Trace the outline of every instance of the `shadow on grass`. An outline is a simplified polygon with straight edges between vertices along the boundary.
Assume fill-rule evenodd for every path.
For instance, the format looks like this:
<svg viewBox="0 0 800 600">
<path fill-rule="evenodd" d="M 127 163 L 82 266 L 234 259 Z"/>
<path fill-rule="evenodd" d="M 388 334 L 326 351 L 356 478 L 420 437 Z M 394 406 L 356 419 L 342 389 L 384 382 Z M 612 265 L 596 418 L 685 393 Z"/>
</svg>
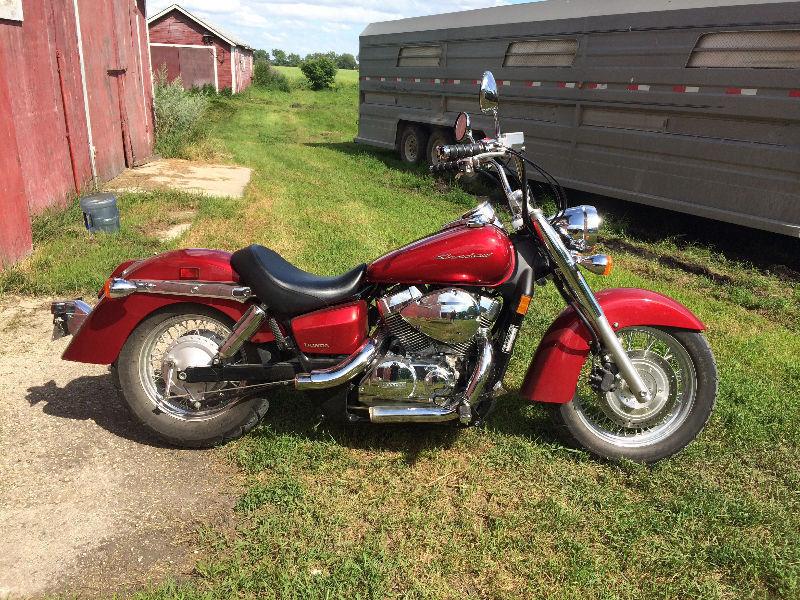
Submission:
<svg viewBox="0 0 800 600">
<path fill-rule="evenodd" d="M 334 151 L 350 156 L 354 156 L 367 155 L 380 161 L 388 167 L 413 171 L 423 174 L 427 174 L 428 170 L 426 165 L 411 165 L 403 162 L 394 150 L 376 148 L 367 146 L 353 142 L 310 142 L 303 145 L 310 147 L 326 149 Z"/>
<path fill-rule="evenodd" d="M 304 394 L 285 390 L 273 394 L 270 409 L 262 425 L 248 435 L 255 440 L 285 435 L 304 438 L 310 441 L 333 441 L 343 447 L 374 452 L 401 452 L 407 465 L 412 465 L 425 453 L 452 448 L 463 428 L 452 422 L 439 424 L 403 424 L 389 425 L 366 423 L 348 423 L 337 414 L 323 419 L 321 415 L 322 400 L 310 398 Z M 157 447 L 172 447 L 154 436 L 135 419 L 115 390 L 108 375 L 79 377 L 61 388 L 53 381 L 29 388 L 26 398 L 31 406 L 43 405 L 43 413 L 54 417 L 83 421 L 90 420 L 114 435 L 139 443 Z M 549 445 L 559 442 L 545 408 L 532 406 L 515 394 L 507 394 L 497 400 L 497 408 L 487 421 L 486 427 L 491 431 L 522 438 L 527 441 Z M 330 415 L 330 404 L 325 410 Z"/>
<path fill-rule="evenodd" d="M 300 436 L 309 440 L 332 440 L 343 447 L 376 452 L 401 452 L 407 465 L 415 463 L 422 454 L 430 451 L 445 450 L 453 446 L 463 428 L 455 422 L 435 424 L 375 424 L 367 422 L 349 423 L 342 418 L 343 412 L 332 416 L 329 406 L 324 411 L 331 416 L 322 419 L 320 409 L 322 402 L 302 394 L 283 392 L 276 394 L 264 423 L 265 426 L 251 435 L 269 437 L 284 435 Z M 546 445 L 560 444 L 559 437 L 553 428 L 550 416 L 545 408 L 532 405 L 512 392 L 497 399 L 496 410 L 487 418 L 486 427 L 491 431 Z"/>
<path fill-rule="evenodd" d="M 613 227 L 622 231 L 630 239 L 647 243 L 653 243 L 668 238 L 674 241 L 678 246 L 693 245 L 704 247 L 729 259 L 750 264 L 759 269 L 800 281 L 800 239 L 723 222 L 574 190 L 569 190 L 568 194 L 572 204 L 591 204 L 596 206 L 600 212 L 609 215 Z"/>
</svg>

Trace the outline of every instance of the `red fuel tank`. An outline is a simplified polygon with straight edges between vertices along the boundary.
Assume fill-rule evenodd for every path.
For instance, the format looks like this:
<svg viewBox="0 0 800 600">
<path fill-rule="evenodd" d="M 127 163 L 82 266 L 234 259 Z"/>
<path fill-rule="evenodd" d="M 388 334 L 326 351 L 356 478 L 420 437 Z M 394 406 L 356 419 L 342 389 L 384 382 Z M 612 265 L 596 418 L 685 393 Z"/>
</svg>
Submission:
<svg viewBox="0 0 800 600">
<path fill-rule="evenodd" d="M 460 226 L 445 230 L 396 250 L 374 261 L 368 268 L 367 276 L 369 281 L 375 283 L 385 283 L 457 285 L 495 287 L 503 283 L 513 274 L 515 266 L 515 250 L 511 241 L 503 231 L 493 225 L 474 228 Z"/>
</svg>

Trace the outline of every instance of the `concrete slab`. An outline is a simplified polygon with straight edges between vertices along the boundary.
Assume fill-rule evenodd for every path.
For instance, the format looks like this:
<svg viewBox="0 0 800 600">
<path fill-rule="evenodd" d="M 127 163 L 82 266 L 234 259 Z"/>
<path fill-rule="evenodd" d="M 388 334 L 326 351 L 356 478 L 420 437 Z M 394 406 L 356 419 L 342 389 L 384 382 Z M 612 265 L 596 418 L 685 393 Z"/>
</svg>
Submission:
<svg viewBox="0 0 800 600">
<path fill-rule="evenodd" d="M 106 189 L 117 191 L 148 191 L 169 189 L 202 194 L 209 196 L 239 198 L 243 197 L 245 189 L 251 178 L 252 170 L 248 168 L 228 165 L 216 165 L 176 159 L 161 159 L 140 167 L 129 169 L 107 184 Z"/>
</svg>

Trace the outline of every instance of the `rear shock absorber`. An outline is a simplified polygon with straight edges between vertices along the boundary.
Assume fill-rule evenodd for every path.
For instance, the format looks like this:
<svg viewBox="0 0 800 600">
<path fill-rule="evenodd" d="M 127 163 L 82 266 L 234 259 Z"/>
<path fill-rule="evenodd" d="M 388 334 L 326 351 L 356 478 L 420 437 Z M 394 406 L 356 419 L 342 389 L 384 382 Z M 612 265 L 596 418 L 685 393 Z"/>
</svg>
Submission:
<svg viewBox="0 0 800 600">
<path fill-rule="evenodd" d="M 232 332 L 220 347 L 214 361 L 216 363 L 222 362 L 230 359 L 236 355 L 240 351 L 242 347 L 260 328 L 266 317 L 266 313 L 264 309 L 257 305 L 252 305 L 242 316 L 234 326 Z"/>
</svg>

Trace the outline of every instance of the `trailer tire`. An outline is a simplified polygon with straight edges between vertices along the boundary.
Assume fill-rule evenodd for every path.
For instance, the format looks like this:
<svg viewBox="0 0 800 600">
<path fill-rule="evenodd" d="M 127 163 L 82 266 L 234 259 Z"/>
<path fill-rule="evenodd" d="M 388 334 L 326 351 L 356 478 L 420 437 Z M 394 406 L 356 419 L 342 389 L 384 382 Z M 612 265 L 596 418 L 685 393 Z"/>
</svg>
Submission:
<svg viewBox="0 0 800 600">
<path fill-rule="evenodd" d="M 410 164 L 418 164 L 425 160 L 428 137 L 428 133 L 426 129 L 416 124 L 408 124 L 403 129 L 400 136 L 399 147 L 399 152 L 401 160 L 405 163 Z"/>
<path fill-rule="evenodd" d="M 435 165 L 440 162 L 436 152 L 436 146 L 451 145 L 455 143 L 454 134 L 448 129 L 440 128 L 436 128 L 430 135 L 427 147 L 427 156 L 428 164 Z"/>
</svg>

